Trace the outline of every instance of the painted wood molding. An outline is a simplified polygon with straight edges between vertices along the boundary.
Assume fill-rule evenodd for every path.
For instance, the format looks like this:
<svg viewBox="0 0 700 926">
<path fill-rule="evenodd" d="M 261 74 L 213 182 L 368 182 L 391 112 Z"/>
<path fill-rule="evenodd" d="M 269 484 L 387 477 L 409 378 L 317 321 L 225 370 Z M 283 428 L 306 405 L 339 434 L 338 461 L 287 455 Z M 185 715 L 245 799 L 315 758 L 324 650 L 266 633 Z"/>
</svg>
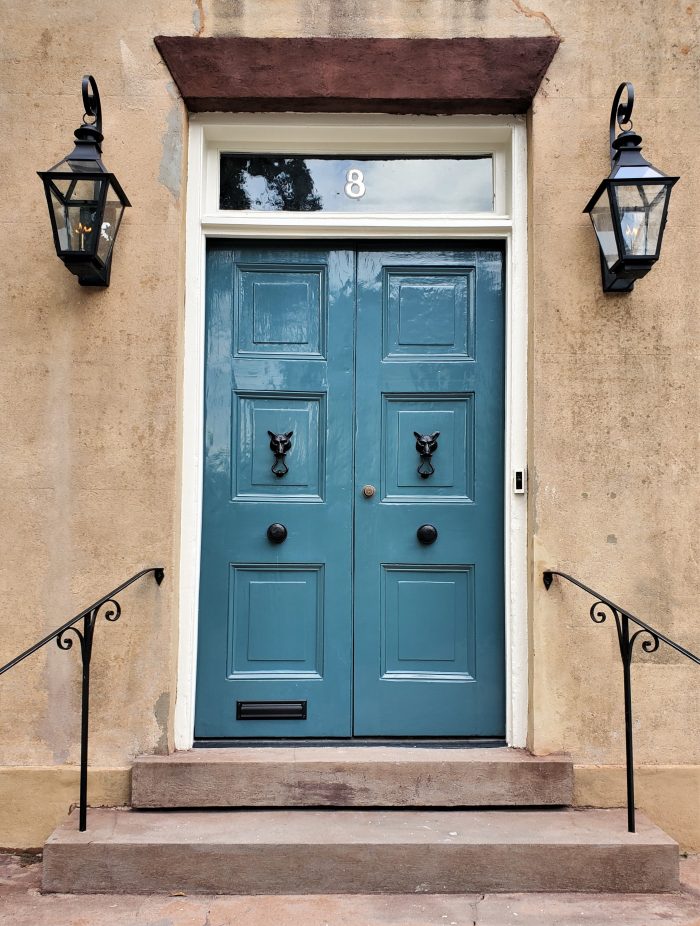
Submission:
<svg viewBox="0 0 700 926">
<path fill-rule="evenodd" d="M 552 37 L 465 38 L 443 39 L 310 38 L 269 38 L 158 36 L 154 41 L 191 112 L 361 112 L 407 114 L 493 114 L 522 113 L 528 109 L 561 40 Z"/>
</svg>

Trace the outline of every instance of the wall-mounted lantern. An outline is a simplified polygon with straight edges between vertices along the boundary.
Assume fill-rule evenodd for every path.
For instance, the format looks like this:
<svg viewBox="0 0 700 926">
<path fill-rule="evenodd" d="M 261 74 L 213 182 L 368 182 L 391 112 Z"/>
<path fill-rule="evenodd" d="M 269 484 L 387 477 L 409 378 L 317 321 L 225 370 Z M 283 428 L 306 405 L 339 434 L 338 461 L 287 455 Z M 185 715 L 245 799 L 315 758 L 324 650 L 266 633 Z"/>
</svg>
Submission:
<svg viewBox="0 0 700 926">
<path fill-rule="evenodd" d="M 659 258 L 671 189 L 679 178 L 666 176 L 641 156 L 641 136 L 632 130 L 631 118 L 634 102 L 634 89 L 631 83 L 620 84 L 614 99 L 610 119 L 610 153 L 612 170 L 608 178 L 601 183 L 584 210 L 590 216 L 600 246 L 603 287 L 605 292 L 631 292 L 635 281 L 645 275 Z M 620 99 L 626 90 L 627 100 L 624 104 Z M 622 131 L 616 138 L 616 122 Z"/>
<path fill-rule="evenodd" d="M 83 124 L 75 131 L 75 149 L 50 170 L 38 173 L 44 184 L 57 254 L 71 272 L 78 276 L 80 284 L 86 286 L 109 286 L 112 253 L 123 211 L 130 203 L 115 176 L 107 170 L 101 160 L 102 122 L 100 99 L 96 82 L 90 74 L 82 79 L 82 93 L 84 108 Z"/>
</svg>

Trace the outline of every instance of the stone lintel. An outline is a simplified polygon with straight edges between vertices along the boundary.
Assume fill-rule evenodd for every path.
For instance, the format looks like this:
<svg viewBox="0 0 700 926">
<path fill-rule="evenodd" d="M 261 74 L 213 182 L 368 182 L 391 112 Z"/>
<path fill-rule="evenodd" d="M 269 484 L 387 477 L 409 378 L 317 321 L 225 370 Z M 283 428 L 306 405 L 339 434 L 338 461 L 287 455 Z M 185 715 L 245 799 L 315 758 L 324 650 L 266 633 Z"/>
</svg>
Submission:
<svg viewBox="0 0 700 926">
<path fill-rule="evenodd" d="M 349 112 L 411 114 L 497 114 L 520 113 L 527 111 L 561 40 L 554 37 L 459 38 L 270 38 L 159 36 L 154 41 L 191 112 Z"/>
</svg>

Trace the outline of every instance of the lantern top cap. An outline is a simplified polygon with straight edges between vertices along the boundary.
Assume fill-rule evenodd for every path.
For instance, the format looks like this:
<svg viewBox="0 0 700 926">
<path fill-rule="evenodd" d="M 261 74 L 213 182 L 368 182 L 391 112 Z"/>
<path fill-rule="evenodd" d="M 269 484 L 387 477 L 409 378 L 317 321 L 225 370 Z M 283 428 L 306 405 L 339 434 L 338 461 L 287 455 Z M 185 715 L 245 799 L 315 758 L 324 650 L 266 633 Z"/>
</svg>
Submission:
<svg viewBox="0 0 700 926">
<path fill-rule="evenodd" d="M 618 154 L 620 151 L 635 148 L 641 148 L 642 137 L 636 132 L 631 129 L 622 131 L 612 142 L 611 149 Z"/>
</svg>

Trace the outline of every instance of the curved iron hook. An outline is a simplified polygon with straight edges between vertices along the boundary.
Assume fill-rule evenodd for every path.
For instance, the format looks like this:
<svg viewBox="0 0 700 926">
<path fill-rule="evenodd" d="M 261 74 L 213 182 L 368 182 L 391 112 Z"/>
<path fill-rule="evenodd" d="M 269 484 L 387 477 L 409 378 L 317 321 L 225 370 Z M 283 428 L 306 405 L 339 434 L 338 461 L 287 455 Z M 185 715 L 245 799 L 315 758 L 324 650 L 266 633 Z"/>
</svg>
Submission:
<svg viewBox="0 0 700 926">
<path fill-rule="evenodd" d="M 649 639 L 642 640 L 641 645 L 643 651 L 647 653 L 653 653 L 657 651 L 659 647 L 660 641 L 657 635 L 643 628 L 634 633 L 631 637 L 629 643 L 630 654 L 631 653 L 636 639 L 641 635 L 646 635 Z"/>
<path fill-rule="evenodd" d="M 118 620 L 122 612 L 121 606 L 116 599 L 108 599 L 102 602 L 94 611 L 95 620 L 101 611 L 101 609 L 108 605 L 112 605 L 113 609 L 104 611 L 104 616 L 107 621 L 114 622 Z"/>
<path fill-rule="evenodd" d="M 84 645 L 84 637 L 82 632 L 78 628 L 73 626 L 62 630 L 55 639 L 59 649 L 66 651 L 72 649 L 74 640 L 66 636 L 69 633 L 73 633 L 78 640 L 82 649 Z"/>
<path fill-rule="evenodd" d="M 609 607 L 606 603 L 598 600 L 591 605 L 589 612 L 591 620 L 595 623 L 600 624 L 605 622 L 608 616 L 606 612 L 602 610 L 598 611 L 597 608 Z M 615 614 L 614 609 L 610 608 L 611 613 Z"/>
<path fill-rule="evenodd" d="M 591 605 L 589 613 L 592 621 L 597 624 L 601 624 L 605 622 L 608 616 L 612 615 L 615 621 L 619 647 L 622 654 L 625 646 L 621 616 L 619 611 L 606 601 L 601 600 L 597 600 Z"/>
<path fill-rule="evenodd" d="M 616 152 L 613 146 L 616 134 L 616 123 L 620 128 L 625 124 L 630 123 L 634 104 L 634 86 L 629 82 L 624 82 L 619 85 L 614 98 L 611 111 L 609 128 L 610 138 L 610 153 L 611 163 L 613 162 Z M 624 103 L 620 102 L 622 95 L 626 91 L 628 100 Z"/>
<path fill-rule="evenodd" d="M 102 133 L 102 115 L 100 98 L 98 88 L 95 80 L 92 75 L 84 75 L 82 79 L 82 96 L 84 108 L 83 124 L 95 128 L 98 132 Z M 94 117 L 94 122 L 87 122 L 88 117 Z"/>
</svg>

